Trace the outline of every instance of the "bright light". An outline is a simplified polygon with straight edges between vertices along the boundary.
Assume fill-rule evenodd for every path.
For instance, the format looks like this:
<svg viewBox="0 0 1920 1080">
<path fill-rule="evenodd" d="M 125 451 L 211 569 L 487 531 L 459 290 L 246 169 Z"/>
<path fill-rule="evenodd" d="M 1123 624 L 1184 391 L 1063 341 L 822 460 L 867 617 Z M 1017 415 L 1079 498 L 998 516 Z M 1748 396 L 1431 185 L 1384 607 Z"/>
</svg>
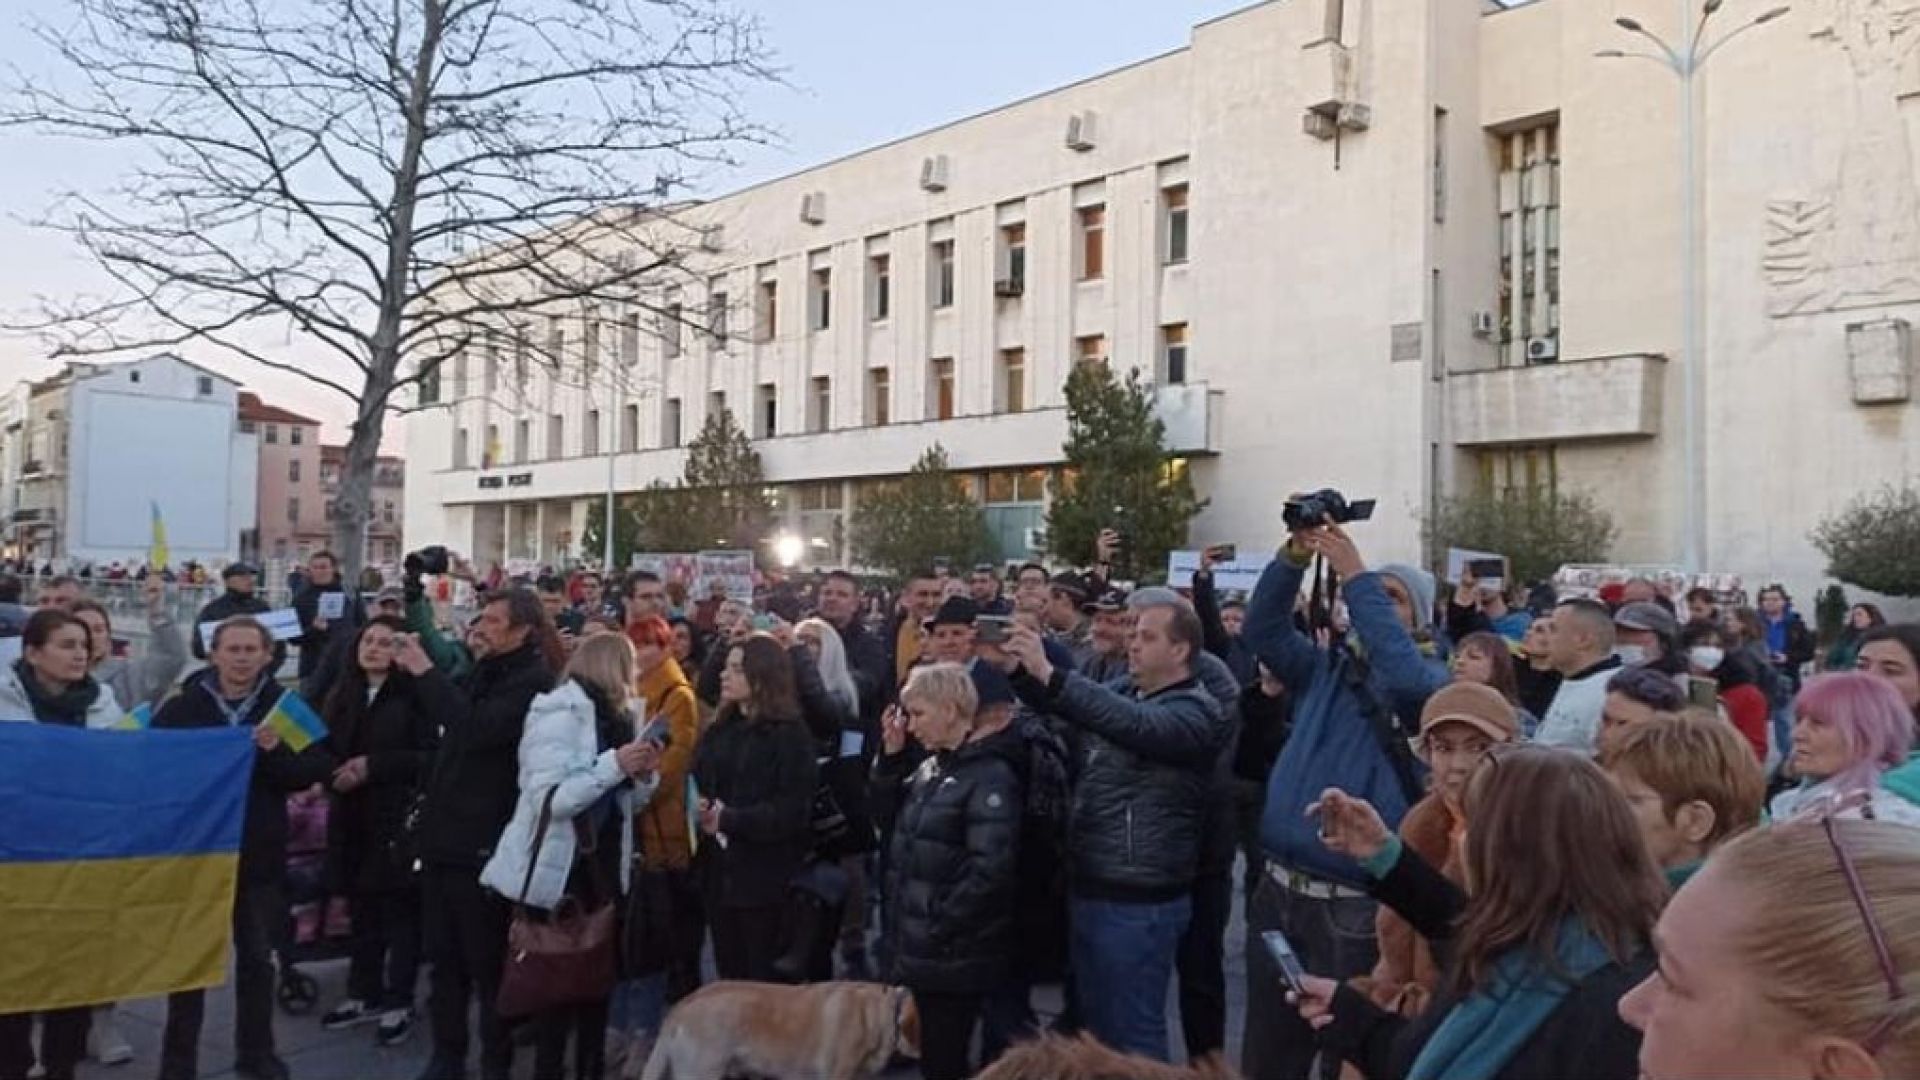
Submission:
<svg viewBox="0 0 1920 1080">
<path fill-rule="evenodd" d="M 806 548 L 804 542 L 799 536 L 789 533 L 782 533 L 774 539 L 774 551 L 777 559 L 782 566 L 790 568 L 797 564 Z"/>
</svg>

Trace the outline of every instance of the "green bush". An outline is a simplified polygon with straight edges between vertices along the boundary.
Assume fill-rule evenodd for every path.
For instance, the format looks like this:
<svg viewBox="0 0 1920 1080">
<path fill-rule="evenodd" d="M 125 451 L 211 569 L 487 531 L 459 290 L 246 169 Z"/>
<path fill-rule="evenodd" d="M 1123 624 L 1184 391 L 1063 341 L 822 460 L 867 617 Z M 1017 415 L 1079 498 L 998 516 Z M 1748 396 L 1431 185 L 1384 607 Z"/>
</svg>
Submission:
<svg viewBox="0 0 1920 1080">
<path fill-rule="evenodd" d="M 1887 596 L 1904 597 L 1920 596 L 1920 491 L 1907 484 L 1898 488 L 1888 487 L 1859 498 L 1840 511 L 1822 520 L 1809 536 L 1814 546 L 1828 558 L 1828 574 L 1840 581 Z"/>
</svg>

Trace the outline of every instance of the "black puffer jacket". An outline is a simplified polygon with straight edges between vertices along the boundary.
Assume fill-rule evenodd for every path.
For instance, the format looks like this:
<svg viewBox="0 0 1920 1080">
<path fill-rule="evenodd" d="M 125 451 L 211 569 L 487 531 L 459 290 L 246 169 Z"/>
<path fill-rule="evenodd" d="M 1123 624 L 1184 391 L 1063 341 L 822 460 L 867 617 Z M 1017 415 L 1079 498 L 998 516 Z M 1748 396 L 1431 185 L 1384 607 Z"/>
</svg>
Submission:
<svg viewBox="0 0 1920 1080">
<path fill-rule="evenodd" d="M 1064 719 L 1071 728 L 1076 780 L 1069 820 L 1070 883 L 1073 895 L 1123 901 L 1162 902 L 1186 895 L 1195 878 L 1210 814 L 1209 789 L 1231 730 L 1216 700 L 1194 677 L 1142 697 L 1128 678 L 1108 689 L 1077 674 L 1057 671 L 1046 685 L 1021 670 L 1013 679 L 1015 689 L 1031 707 Z"/>
<path fill-rule="evenodd" d="M 978 993 L 999 987 L 1012 957 L 1022 801 L 1018 767 L 1026 744 L 1011 728 L 926 760 L 910 779 L 894 825 L 886 891 L 895 980 L 917 990 L 942 993 Z M 887 783 L 886 758 L 875 782 Z"/>
<path fill-rule="evenodd" d="M 441 741 L 428 778 L 417 847 L 424 862 L 479 868 L 487 863 L 518 799 L 518 747 L 527 713 L 534 697 L 553 688 L 553 677 L 536 646 L 530 643 L 514 651 L 481 660 L 466 679 L 465 696 L 452 695 L 428 711 L 441 725 Z M 423 688 L 445 684 L 421 682 Z"/>
</svg>

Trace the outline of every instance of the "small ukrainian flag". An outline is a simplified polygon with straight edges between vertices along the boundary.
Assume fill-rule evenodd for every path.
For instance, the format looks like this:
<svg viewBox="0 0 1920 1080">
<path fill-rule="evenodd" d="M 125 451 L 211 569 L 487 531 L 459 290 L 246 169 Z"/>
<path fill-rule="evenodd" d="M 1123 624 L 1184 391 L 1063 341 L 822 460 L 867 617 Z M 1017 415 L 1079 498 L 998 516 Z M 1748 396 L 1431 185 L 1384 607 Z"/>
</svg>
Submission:
<svg viewBox="0 0 1920 1080">
<path fill-rule="evenodd" d="M 327 737 L 328 730 L 316 711 L 295 692 L 283 691 L 273 710 L 264 717 L 262 723 L 278 733 L 282 741 L 295 753 L 303 752 L 315 742 Z"/>
<path fill-rule="evenodd" d="M 151 704 L 143 702 L 137 705 L 112 726 L 112 730 L 144 731 L 151 728 L 154 711 Z"/>
</svg>

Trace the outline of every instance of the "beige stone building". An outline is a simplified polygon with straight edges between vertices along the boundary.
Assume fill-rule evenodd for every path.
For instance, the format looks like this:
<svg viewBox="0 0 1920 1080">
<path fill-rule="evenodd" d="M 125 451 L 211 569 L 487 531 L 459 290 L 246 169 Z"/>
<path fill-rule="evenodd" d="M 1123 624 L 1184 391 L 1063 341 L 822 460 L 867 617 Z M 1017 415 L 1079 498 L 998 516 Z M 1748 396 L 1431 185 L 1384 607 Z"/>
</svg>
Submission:
<svg viewBox="0 0 1920 1080">
<path fill-rule="evenodd" d="M 862 484 L 900 473 L 935 440 L 973 479 L 1009 558 L 1024 555 L 1065 430 L 1061 383 L 1078 361 L 1139 368 L 1156 382 L 1174 446 L 1211 502 L 1192 538 L 1272 545 L 1286 490 L 1328 484 L 1381 503 L 1362 544 L 1376 558 L 1417 556 L 1420 517 L 1441 493 L 1493 485 L 1590 490 L 1616 513 L 1621 560 L 1679 562 L 1685 522 L 1680 98 L 1675 77 L 1655 65 L 1594 56 L 1646 44 L 1613 24 L 1624 15 L 1675 41 L 1700 7 L 1668 0 L 1539 0 L 1505 8 L 1460 0 L 1287 0 L 1256 5 L 1197 27 L 1176 51 L 691 208 L 712 247 L 651 298 L 696 328 L 606 310 L 563 313 L 519 332 L 595 356 L 600 380 L 520 369 L 509 337 L 447 366 L 438 408 L 411 421 L 406 514 L 414 543 L 442 541 L 489 559 L 570 557 L 590 498 L 679 475 L 683 444 L 713 409 L 731 409 L 754 437 L 812 562 L 830 563 Z M 1909 129 L 1920 84 L 1920 0 L 1807 0 L 1721 51 L 1697 79 L 1704 564 L 1809 589 L 1824 569 L 1806 534 L 1818 518 L 1852 496 L 1915 471 L 1908 323 L 1920 316 L 1920 220 Z M 1772 3 L 1727 0 L 1709 36 L 1749 23 Z"/>
</svg>

